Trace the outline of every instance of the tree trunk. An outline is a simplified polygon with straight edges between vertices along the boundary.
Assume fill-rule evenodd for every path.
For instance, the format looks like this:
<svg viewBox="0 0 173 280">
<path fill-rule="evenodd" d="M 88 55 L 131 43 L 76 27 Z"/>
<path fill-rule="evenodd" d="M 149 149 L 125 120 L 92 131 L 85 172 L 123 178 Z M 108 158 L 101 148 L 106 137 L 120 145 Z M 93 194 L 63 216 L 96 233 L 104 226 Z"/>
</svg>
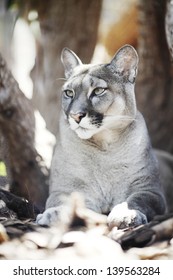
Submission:
<svg viewBox="0 0 173 280">
<path fill-rule="evenodd" d="M 18 13 L 17 9 L 11 9 L 13 10 L 8 9 L 8 5 L 10 5 L 10 1 L 6 0 L 0 0 L 0 49 L 1 53 L 6 60 L 8 64 L 11 64 L 12 60 L 11 53 L 11 48 L 8 46 L 11 46 L 11 42 L 14 28 L 18 14 Z"/>
<path fill-rule="evenodd" d="M 137 78 L 136 92 L 138 107 L 143 114 L 147 122 L 153 146 L 159 148 L 166 150 L 173 153 L 173 140 L 172 136 L 173 126 L 173 115 L 172 111 L 173 105 L 173 96 L 172 92 L 173 88 L 173 68 L 171 64 L 166 38 L 165 29 L 166 0 L 150 0 L 152 1 L 139 0 L 139 40 L 138 44 L 139 48 L 138 50 L 140 59 L 138 80 Z"/>
<path fill-rule="evenodd" d="M 48 194 L 48 173 L 40 157 L 35 149 L 34 143 L 35 121 L 33 107 L 31 103 L 20 90 L 16 82 L 7 68 L 6 63 L 0 55 L 0 125 L 3 136 L 8 147 L 8 162 L 11 175 L 10 187 L 12 192 L 17 195 L 25 198 L 34 203 L 38 207 L 40 211 L 43 211 Z"/>
<path fill-rule="evenodd" d="M 78 54 L 85 63 L 88 63 L 92 57 L 97 39 L 97 32 L 102 1 L 100 0 L 91 1 L 71 0 L 58 0 L 43 1 L 40 0 L 36 1 L 31 1 L 31 8 L 37 10 L 41 32 L 40 41 L 37 40 L 37 51 L 36 64 L 32 74 L 34 85 L 34 91 L 33 100 L 35 105 L 39 110 L 46 122 L 48 129 L 55 134 L 58 132 L 58 124 L 60 105 L 60 88 L 61 84 L 57 79 L 64 77 L 63 67 L 60 60 L 61 52 L 64 47 L 69 47 Z"/>
<path fill-rule="evenodd" d="M 167 3 L 167 11 L 165 21 L 166 36 L 168 44 L 171 57 L 172 63 L 173 61 L 173 2 L 170 0 L 168 0 Z"/>
</svg>

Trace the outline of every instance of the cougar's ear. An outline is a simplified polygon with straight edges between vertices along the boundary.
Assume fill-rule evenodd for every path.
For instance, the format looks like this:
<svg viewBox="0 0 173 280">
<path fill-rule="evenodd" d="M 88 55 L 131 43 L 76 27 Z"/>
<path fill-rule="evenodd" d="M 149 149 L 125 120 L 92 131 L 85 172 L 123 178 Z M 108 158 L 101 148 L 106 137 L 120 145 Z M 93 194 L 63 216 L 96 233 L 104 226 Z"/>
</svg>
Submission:
<svg viewBox="0 0 173 280">
<path fill-rule="evenodd" d="M 125 45 L 117 51 L 117 52 L 110 63 L 109 66 L 112 70 L 120 75 L 126 75 L 130 83 L 134 83 L 137 74 L 138 62 L 138 55 L 136 51 L 133 47 L 129 45 Z"/>
<path fill-rule="evenodd" d="M 64 66 L 65 73 L 65 77 L 68 78 L 71 76 L 74 68 L 79 65 L 82 65 L 82 63 L 80 59 L 78 57 L 74 52 L 67 48 L 64 48 L 62 51 L 61 56 L 61 60 Z"/>
</svg>

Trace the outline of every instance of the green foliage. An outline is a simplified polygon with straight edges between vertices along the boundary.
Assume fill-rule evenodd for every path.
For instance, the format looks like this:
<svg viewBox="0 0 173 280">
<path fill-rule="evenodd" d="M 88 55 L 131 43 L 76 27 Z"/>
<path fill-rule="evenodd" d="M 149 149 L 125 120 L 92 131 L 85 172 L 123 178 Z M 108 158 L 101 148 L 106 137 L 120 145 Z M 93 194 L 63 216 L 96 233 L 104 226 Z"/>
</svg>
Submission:
<svg viewBox="0 0 173 280">
<path fill-rule="evenodd" d="M 6 177 L 7 175 L 6 167 L 4 163 L 5 162 L 0 161 L 0 176 Z"/>
</svg>

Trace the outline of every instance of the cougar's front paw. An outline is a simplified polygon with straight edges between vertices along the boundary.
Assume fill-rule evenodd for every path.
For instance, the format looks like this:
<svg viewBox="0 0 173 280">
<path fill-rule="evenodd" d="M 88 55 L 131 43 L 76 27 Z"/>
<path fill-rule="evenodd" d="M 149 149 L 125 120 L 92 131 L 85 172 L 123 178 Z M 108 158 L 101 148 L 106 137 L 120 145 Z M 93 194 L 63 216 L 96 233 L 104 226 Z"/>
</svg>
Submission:
<svg viewBox="0 0 173 280">
<path fill-rule="evenodd" d="M 108 224 L 110 228 L 117 227 L 120 229 L 126 228 L 129 227 L 135 227 L 142 224 L 146 224 L 147 222 L 147 216 L 138 210 L 133 209 L 129 209 L 127 204 L 128 203 L 124 202 L 123 203 L 116 205 L 112 210 L 108 216 Z"/>
<path fill-rule="evenodd" d="M 60 211 L 59 207 L 52 207 L 50 208 L 49 208 L 42 213 L 44 214 L 39 214 L 36 219 L 36 223 L 40 224 L 41 225 L 49 225 L 53 224 L 58 221 L 59 217 Z"/>
</svg>

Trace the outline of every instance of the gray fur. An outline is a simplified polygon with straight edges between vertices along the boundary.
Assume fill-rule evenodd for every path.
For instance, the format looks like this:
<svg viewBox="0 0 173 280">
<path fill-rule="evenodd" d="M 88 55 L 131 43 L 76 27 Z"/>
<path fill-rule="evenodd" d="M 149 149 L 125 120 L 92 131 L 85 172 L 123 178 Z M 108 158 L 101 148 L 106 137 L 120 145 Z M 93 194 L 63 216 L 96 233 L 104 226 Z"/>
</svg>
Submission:
<svg viewBox="0 0 173 280">
<path fill-rule="evenodd" d="M 160 174 L 161 184 L 163 186 L 167 204 L 167 211 L 173 213 L 173 156 L 167 152 L 159 150 L 154 150 L 155 153 L 159 163 L 159 170 Z"/>
<path fill-rule="evenodd" d="M 133 47 L 126 45 L 119 50 L 109 64 L 101 65 L 83 65 L 80 60 L 73 52 L 68 49 L 64 49 L 62 53 L 62 58 L 67 79 L 62 89 L 62 113 L 60 121 L 60 133 L 52 163 L 50 186 L 50 194 L 46 206 L 47 210 L 38 216 L 37 221 L 40 224 L 50 224 L 56 221 L 63 210 L 64 200 L 73 192 L 79 192 L 83 194 L 85 201 L 87 207 L 99 213 L 104 213 L 108 214 L 108 223 L 110 227 L 116 226 L 120 228 L 131 226 L 136 226 L 150 221 L 155 215 L 164 213 L 166 208 L 165 201 L 159 178 L 159 172 L 158 163 L 150 143 L 150 141 L 144 119 L 141 114 L 137 111 L 134 90 L 135 83 L 134 83 L 137 72 L 138 58 L 137 54 Z"/>
</svg>

